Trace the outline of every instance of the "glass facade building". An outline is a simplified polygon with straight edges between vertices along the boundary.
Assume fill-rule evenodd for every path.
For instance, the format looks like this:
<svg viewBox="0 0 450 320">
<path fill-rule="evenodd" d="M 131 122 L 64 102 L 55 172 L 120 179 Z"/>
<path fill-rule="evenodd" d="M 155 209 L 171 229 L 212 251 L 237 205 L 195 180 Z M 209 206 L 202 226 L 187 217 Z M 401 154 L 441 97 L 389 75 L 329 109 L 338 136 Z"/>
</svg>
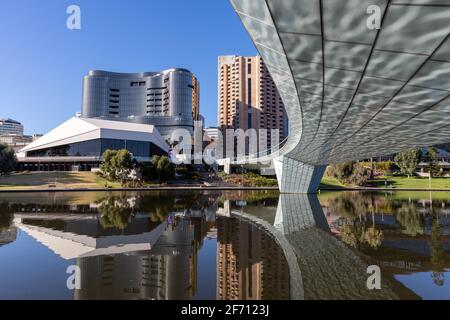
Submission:
<svg viewBox="0 0 450 320">
<path fill-rule="evenodd" d="M 200 89 L 198 80 L 192 73 L 184 69 L 171 69 L 166 71 L 158 72 L 128 73 L 118 73 L 102 71 L 91 71 L 84 77 L 82 107 L 82 116 L 86 118 L 98 118 L 154 125 L 166 140 L 170 139 L 173 131 L 179 128 L 186 129 L 192 133 L 194 128 L 194 122 L 199 116 L 199 105 Z"/>
<path fill-rule="evenodd" d="M 129 151 L 134 159 L 139 162 L 149 162 L 154 155 L 167 155 L 169 149 L 167 144 L 154 126 L 150 125 L 90 118 L 73 117 L 62 124 L 20 150 L 17 154 L 20 170 L 39 171 L 51 171 L 90 170 L 101 165 L 103 153 L 107 150 L 116 150 L 125 149 Z"/>
<path fill-rule="evenodd" d="M 107 139 L 104 138 L 100 139 L 96 139 L 63 145 L 31 151 L 27 152 L 27 157 L 68 157 L 66 156 L 75 157 L 101 157 L 106 149 L 114 150 L 127 149 L 134 157 L 141 158 L 150 158 L 154 155 L 162 155 L 166 153 L 151 142 L 116 139 Z"/>
<path fill-rule="evenodd" d="M 24 133 L 24 129 L 23 125 L 19 122 L 11 119 L 0 119 L 0 135 L 12 135 L 10 134 L 22 136 Z"/>
</svg>

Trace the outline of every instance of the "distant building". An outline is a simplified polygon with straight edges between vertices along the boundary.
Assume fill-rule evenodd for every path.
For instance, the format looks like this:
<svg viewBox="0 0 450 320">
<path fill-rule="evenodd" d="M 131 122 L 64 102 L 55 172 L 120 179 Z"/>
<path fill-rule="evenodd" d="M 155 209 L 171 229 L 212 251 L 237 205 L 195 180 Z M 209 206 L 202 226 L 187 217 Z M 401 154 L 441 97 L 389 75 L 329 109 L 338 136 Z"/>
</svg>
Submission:
<svg viewBox="0 0 450 320">
<path fill-rule="evenodd" d="M 218 137 L 218 130 L 220 130 L 216 127 L 209 127 L 204 130 L 206 135 L 212 140 L 215 141 L 217 141 Z"/>
<path fill-rule="evenodd" d="M 243 56 L 220 56 L 218 60 L 218 125 L 220 130 L 231 129 L 244 129 L 242 130 L 255 129 L 258 131 L 261 129 L 267 129 L 267 146 L 269 147 L 273 144 L 277 145 L 287 137 L 288 131 L 287 118 L 283 102 L 273 81 L 268 70 L 260 56 L 245 57 Z M 272 137 L 273 132 L 272 129 L 279 130 L 279 136 Z"/>
<path fill-rule="evenodd" d="M 0 135 L 0 144 L 5 144 L 7 145 L 17 152 L 18 151 L 26 146 L 33 141 L 33 137 L 31 136 L 27 136 L 15 134 L 3 134 L 5 135 Z"/>
<path fill-rule="evenodd" d="M 42 134 L 33 134 L 32 137 L 32 141 L 34 141 L 42 137 L 44 135 Z"/>
<path fill-rule="evenodd" d="M 173 131 L 177 129 L 187 129 L 192 135 L 194 130 L 194 121 L 199 119 L 200 113 L 200 86 L 196 77 L 189 71 L 185 69 L 171 69 L 166 71 L 156 72 L 128 73 L 119 73 L 103 71 L 89 71 L 88 75 L 84 77 L 82 107 L 82 117 L 89 118 L 99 118 L 111 120 L 147 124 L 154 125 L 166 140 L 170 140 Z"/>
<path fill-rule="evenodd" d="M 90 119 L 73 117 L 48 133 L 25 147 L 18 152 L 19 169 L 33 171 L 52 171 L 89 170 L 100 165 L 103 153 L 106 149 L 116 150 L 121 149 L 127 149 L 137 161 L 148 162 L 153 155 L 162 155 L 168 153 L 168 145 L 153 125 L 139 124 L 98 119 Z"/>
<path fill-rule="evenodd" d="M 15 120 L 11 119 L 0 119 L 0 135 L 11 135 L 9 134 L 18 135 L 23 135 L 24 133 L 24 129 L 23 125 L 19 122 Z"/>
</svg>

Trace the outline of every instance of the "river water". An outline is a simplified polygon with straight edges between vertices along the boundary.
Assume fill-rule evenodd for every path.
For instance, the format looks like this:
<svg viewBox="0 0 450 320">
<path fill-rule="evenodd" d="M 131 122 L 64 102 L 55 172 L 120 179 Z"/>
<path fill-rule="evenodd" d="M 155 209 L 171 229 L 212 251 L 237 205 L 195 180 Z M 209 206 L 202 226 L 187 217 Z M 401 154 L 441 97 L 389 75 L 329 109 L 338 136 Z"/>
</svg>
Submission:
<svg viewBox="0 0 450 320">
<path fill-rule="evenodd" d="M 168 192 L 151 191 L 141 192 L 10 193 L 0 195 L 0 299 L 292 299 L 450 299 L 450 193 L 404 192 L 381 193 L 369 192 L 323 192 L 318 195 L 281 195 L 273 191 L 178 191 Z"/>
</svg>

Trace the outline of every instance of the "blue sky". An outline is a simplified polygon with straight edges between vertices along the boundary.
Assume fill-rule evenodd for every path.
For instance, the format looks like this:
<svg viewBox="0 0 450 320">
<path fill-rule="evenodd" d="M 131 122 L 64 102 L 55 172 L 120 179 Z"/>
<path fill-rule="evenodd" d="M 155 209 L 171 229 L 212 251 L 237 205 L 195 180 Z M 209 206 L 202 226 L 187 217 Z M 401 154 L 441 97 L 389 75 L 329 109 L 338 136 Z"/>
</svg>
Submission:
<svg viewBox="0 0 450 320">
<path fill-rule="evenodd" d="M 256 51 L 248 35 L 227 0 L 70 0 L 15 1 L 0 1 L 0 118 L 13 118 L 23 123 L 27 134 L 47 132 L 81 110 L 82 78 L 88 70 L 95 69 L 122 72 L 155 71 L 176 67 L 187 68 L 197 76 L 201 83 L 201 112 L 206 118 L 206 126 L 217 124 L 217 56 L 230 54 L 255 55 Z M 72 4 L 80 5 L 82 16 L 82 30 L 68 30 L 66 26 L 66 8 Z"/>
</svg>

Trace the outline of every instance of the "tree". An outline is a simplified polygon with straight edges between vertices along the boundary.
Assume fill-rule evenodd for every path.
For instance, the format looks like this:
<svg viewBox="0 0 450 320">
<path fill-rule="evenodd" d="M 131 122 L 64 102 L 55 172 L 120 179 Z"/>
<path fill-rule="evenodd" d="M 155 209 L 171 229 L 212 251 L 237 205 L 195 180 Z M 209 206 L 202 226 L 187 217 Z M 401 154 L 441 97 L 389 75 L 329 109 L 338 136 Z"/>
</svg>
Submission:
<svg viewBox="0 0 450 320">
<path fill-rule="evenodd" d="M 101 167 L 102 172 L 106 175 L 107 178 L 111 180 L 115 180 L 116 179 L 115 172 L 112 159 L 116 156 L 117 152 L 116 150 L 112 150 L 108 149 L 106 150 L 105 150 L 102 156 L 103 160 L 103 163 Z"/>
<path fill-rule="evenodd" d="M 120 180 L 123 185 L 123 182 L 129 178 L 131 171 L 133 168 L 133 160 L 131 155 L 129 151 L 125 149 L 122 149 L 117 151 L 116 155 L 112 158 L 112 162 L 116 177 L 120 179 Z"/>
<path fill-rule="evenodd" d="M 3 144 L 0 144 L 0 176 L 3 175 L 9 174 L 11 172 L 15 169 L 17 163 L 17 159 L 15 155 L 14 150 Z"/>
<path fill-rule="evenodd" d="M 439 172 L 439 168 L 437 164 L 437 156 L 438 152 L 436 148 L 434 147 L 429 147 L 427 150 L 427 155 L 429 159 L 429 169 L 430 177 L 437 174 Z"/>
<path fill-rule="evenodd" d="M 125 149 L 117 150 L 111 150 L 107 149 L 103 154 L 103 163 L 101 168 L 106 177 L 111 180 L 115 180 L 120 179 L 122 184 L 128 179 L 133 168 L 134 164 L 132 157 L 129 151 Z"/>
<path fill-rule="evenodd" d="M 401 173 L 407 175 L 409 179 L 410 175 L 414 175 L 416 169 L 421 159 L 421 153 L 420 149 L 416 148 L 412 149 L 401 152 L 396 155 L 394 160 L 399 168 Z"/>
<path fill-rule="evenodd" d="M 156 172 L 156 175 L 158 179 L 158 181 L 165 180 L 172 178 L 174 176 L 175 170 L 173 165 L 170 161 L 167 156 L 159 156 L 155 155 L 152 159 L 152 164 Z"/>
</svg>

